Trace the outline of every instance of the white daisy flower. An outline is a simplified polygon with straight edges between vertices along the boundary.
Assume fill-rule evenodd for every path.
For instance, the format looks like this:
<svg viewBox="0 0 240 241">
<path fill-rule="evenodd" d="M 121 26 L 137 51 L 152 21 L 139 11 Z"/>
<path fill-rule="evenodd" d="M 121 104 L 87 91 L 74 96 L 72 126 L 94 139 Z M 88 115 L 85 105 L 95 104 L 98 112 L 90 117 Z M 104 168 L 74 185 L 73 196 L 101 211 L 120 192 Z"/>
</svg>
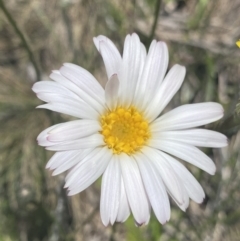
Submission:
<svg viewBox="0 0 240 241">
<path fill-rule="evenodd" d="M 104 225 L 112 224 L 116 221 L 124 222 L 132 212 L 137 225 L 147 224 L 149 220 L 151 207 L 160 223 L 164 223 L 170 219 L 170 211 L 169 194 L 182 210 L 186 210 L 189 204 L 189 198 L 198 203 L 202 202 L 205 196 L 202 187 L 193 176 L 175 157 L 190 163 L 213 175 L 216 169 L 212 160 L 195 146 L 219 148 L 227 145 L 227 138 L 218 132 L 195 128 L 219 120 L 223 115 L 223 109 L 221 105 L 213 102 L 183 105 L 161 115 L 164 109 L 181 86 L 185 76 L 185 67 L 175 64 L 166 75 L 168 60 L 168 52 L 166 43 L 153 40 L 148 53 L 136 34 L 126 36 L 122 57 L 111 40 L 104 36 L 99 36 L 93 39 L 96 47 L 102 56 L 106 69 L 108 80 L 104 90 L 94 77 L 86 70 L 76 65 L 67 63 L 57 71 L 53 71 L 50 77 L 53 81 L 42 81 L 34 84 L 33 89 L 38 98 L 48 103 L 37 107 L 70 115 L 79 119 L 55 125 L 44 130 L 37 138 L 39 144 L 49 150 L 56 152 L 47 164 L 47 168 L 53 170 L 53 176 L 68 170 L 65 187 L 67 187 L 70 195 L 76 194 L 87 188 L 103 174 L 101 190 L 100 213 Z"/>
</svg>

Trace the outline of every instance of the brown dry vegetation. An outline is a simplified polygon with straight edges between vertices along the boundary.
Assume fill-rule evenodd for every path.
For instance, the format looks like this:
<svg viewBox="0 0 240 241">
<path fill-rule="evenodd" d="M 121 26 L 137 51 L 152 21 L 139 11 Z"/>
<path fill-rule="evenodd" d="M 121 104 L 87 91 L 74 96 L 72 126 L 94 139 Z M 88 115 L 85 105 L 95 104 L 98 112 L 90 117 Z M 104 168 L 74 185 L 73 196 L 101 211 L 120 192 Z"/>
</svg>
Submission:
<svg viewBox="0 0 240 241">
<path fill-rule="evenodd" d="M 175 240 L 238 241 L 240 232 L 240 193 L 239 189 L 240 177 L 240 116 L 240 104 L 236 111 L 239 97 L 240 71 L 240 50 L 235 43 L 240 36 L 240 2 L 236 0 L 198 0 L 162 0 L 159 12 L 157 0 L 112 0 L 0 0 L 0 152 L 0 241 L 92 241 L 108 240 L 112 241 Z M 168 110 L 180 104 L 208 101 L 218 101 L 225 107 L 225 115 L 222 120 L 207 127 L 220 131 L 229 137 L 229 146 L 223 149 L 203 150 L 216 162 L 217 170 L 216 176 L 210 176 L 194 167 L 188 166 L 203 186 L 207 197 L 202 206 L 191 202 L 186 214 L 180 211 L 173 202 L 171 221 L 162 227 L 153 216 L 148 226 L 135 228 L 132 217 L 125 223 L 106 228 L 102 225 L 99 214 L 100 180 L 85 191 L 73 197 L 67 197 L 64 187 L 64 174 L 53 178 L 44 165 L 52 154 L 36 144 L 36 137 L 42 130 L 51 125 L 69 120 L 69 117 L 45 110 L 35 110 L 36 106 L 41 103 L 30 90 L 35 81 L 47 79 L 52 69 L 57 69 L 65 62 L 72 62 L 82 66 L 94 74 L 103 86 L 107 80 L 102 61 L 92 42 L 94 36 L 102 34 L 112 39 L 121 51 L 126 34 L 136 31 L 147 47 L 153 37 L 167 42 L 170 53 L 170 66 L 177 63 L 187 66 L 187 76 L 181 89 L 169 105 Z M 3 10 L 3 2 L 9 14 L 16 22 L 20 36 Z M 26 38 L 27 46 L 21 39 L 21 34 Z"/>
</svg>

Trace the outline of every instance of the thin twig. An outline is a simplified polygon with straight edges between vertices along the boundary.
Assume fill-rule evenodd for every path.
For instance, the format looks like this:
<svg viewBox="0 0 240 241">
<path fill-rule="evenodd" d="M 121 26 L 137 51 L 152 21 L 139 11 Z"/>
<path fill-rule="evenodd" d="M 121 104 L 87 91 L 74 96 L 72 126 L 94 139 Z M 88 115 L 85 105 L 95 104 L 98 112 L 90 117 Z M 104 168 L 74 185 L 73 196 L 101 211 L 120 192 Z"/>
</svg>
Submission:
<svg viewBox="0 0 240 241">
<path fill-rule="evenodd" d="M 157 24 L 159 16 L 161 4 L 161 0 L 156 0 L 155 12 L 153 25 L 152 26 L 151 32 L 149 38 L 149 42 L 148 40 L 149 46 L 154 37 L 156 28 L 157 26 Z"/>
<path fill-rule="evenodd" d="M 34 68 L 36 73 L 37 79 L 37 81 L 39 81 L 41 77 L 40 71 L 37 65 L 37 63 L 35 59 L 32 51 L 26 39 L 23 34 L 18 27 L 15 21 L 8 10 L 7 9 L 3 1 L 4 0 L 0 0 L 0 7 L 4 13 L 9 22 L 10 23 L 21 40 L 23 45 L 27 52 L 30 60 L 33 65 Z"/>
</svg>

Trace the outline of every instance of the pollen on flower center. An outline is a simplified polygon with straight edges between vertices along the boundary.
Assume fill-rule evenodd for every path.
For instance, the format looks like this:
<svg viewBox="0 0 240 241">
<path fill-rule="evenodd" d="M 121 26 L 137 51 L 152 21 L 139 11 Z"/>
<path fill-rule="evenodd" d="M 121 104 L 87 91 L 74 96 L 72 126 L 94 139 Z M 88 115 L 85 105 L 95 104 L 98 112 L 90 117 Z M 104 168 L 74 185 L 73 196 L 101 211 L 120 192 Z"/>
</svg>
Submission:
<svg viewBox="0 0 240 241">
<path fill-rule="evenodd" d="M 119 107 L 116 110 L 109 112 L 101 117 L 102 130 L 100 133 L 104 136 L 104 140 L 108 147 L 112 149 L 115 154 L 119 154 L 123 152 L 129 154 L 131 154 L 139 150 L 146 142 L 149 138 L 150 134 L 148 122 L 145 121 L 143 117 L 134 107 L 126 108 Z"/>
</svg>

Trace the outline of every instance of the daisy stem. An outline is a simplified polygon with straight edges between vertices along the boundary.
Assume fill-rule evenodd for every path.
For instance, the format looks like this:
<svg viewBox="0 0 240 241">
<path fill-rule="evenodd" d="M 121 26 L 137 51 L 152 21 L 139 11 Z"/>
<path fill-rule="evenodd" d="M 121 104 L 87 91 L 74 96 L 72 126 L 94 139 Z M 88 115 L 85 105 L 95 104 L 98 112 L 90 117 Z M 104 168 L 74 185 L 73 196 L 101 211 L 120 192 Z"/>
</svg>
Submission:
<svg viewBox="0 0 240 241">
<path fill-rule="evenodd" d="M 114 235 L 115 235 L 116 226 L 116 222 L 112 227 L 111 235 L 109 241 L 115 241 Z"/>
<path fill-rule="evenodd" d="M 37 63 L 35 59 L 32 51 L 26 39 L 21 31 L 17 25 L 16 21 L 13 18 L 10 13 L 7 9 L 5 5 L 3 0 L 0 0 L 0 7 L 5 15 L 7 19 L 14 29 L 14 30 L 22 42 L 23 45 L 26 51 L 33 66 L 35 70 L 37 78 L 37 81 L 39 81 L 41 77 L 40 71 L 37 65 Z"/>
<path fill-rule="evenodd" d="M 156 0 L 155 12 L 153 25 L 152 26 L 151 32 L 149 38 L 149 46 L 154 37 L 156 28 L 157 26 L 157 24 L 159 16 L 161 4 L 162 1 L 160 0 Z"/>
</svg>

